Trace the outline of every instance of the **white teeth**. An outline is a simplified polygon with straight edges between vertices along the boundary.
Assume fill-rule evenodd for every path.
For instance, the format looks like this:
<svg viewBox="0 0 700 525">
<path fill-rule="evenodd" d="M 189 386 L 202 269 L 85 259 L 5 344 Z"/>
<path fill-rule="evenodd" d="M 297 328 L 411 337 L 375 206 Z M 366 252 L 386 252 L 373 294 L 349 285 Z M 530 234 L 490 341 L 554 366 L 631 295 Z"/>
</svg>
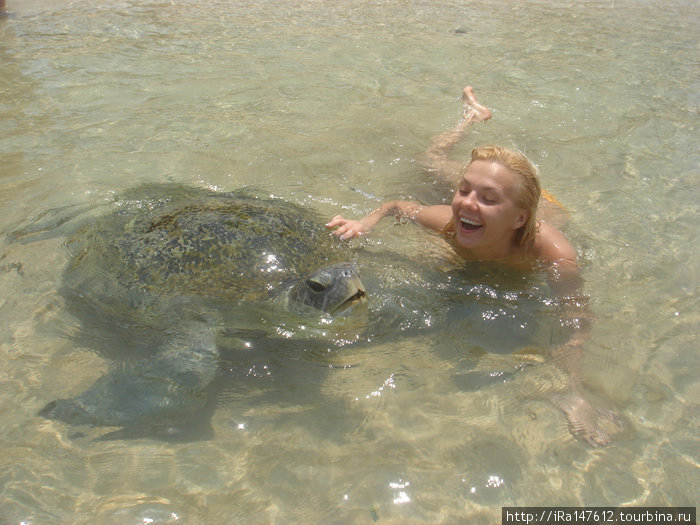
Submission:
<svg viewBox="0 0 700 525">
<path fill-rule="evenodd" d="M 477 222 L 477 221 L 461 217 L 460 220 L 462 222 L 469 225 L 474 226 L 481 226 L 481 223 Z"/>
</svg>

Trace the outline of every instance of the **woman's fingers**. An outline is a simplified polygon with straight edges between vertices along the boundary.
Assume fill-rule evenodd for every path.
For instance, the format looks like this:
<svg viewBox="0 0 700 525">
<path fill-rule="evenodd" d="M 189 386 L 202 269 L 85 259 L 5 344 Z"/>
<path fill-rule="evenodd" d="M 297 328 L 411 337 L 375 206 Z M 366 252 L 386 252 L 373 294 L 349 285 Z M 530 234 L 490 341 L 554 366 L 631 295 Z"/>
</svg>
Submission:
<svg viewBox="0 0 700 525">
<path fill-rule="evenodd" d="M 343 223 L 348 221 L 345 219 L 340 215 L 336 215 L 325 225 L 329 229 L 342 224 Z"/>
<path fill-rule="evenodd" d="M 332 233 L 337 236 L 342 240 L 347 240 L 353 238 L 361 233 L 361 229 L 358 221 L 346 219 L 338 214 L 330 220 L 326 225 L 327 229 L 336 228 Z"/>
</svg>

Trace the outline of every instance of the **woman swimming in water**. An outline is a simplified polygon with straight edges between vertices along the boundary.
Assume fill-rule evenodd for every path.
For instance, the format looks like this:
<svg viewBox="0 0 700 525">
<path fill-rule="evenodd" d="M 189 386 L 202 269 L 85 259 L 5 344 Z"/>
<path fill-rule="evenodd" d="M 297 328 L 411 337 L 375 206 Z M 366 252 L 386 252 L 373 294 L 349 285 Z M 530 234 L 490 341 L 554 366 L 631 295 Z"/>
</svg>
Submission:
<svg viewBox="0 0 700 525">
<path fill-rule="evenodd" d="M 567 344 L 553 352 L 555 359 L 571 376 L 572 394 L 555 400 L 555 404 L 565 412 L 573 432 L 595 445 L 609 443 L 609 435 L 605 425 L 614 427 L 618 424 L 611 412 L 593 407 L 583 398 L 579 377 L 582 344 L 588 337 L 589 328 L 586 299 L 578 292 L 581 282 L 576 251 L 568 240 L 551 222 L 560 219 L 566 213 L 555 199 L 541 189 L 536 167 L 522 154 L 499 146 L 476 147 L 472 152 L 470 161 L 463 169 L 459 164 L 447 159 L 448 150 L 458 142 L 470 125 L 491 119 L 491 111 L 477 102 L 471 86 L 463 90 L 464 118 L 452 129 L 436 137 L 426 153 L 428 170 L 440 179 L 453 180 L 457 174 L 457 187 L 450 205 L 425 206 L 413 201 L 388 201 L 365 217 L 355 220 L 336 215 L 325 225 L 343 240 L 369 233 L 384 217 L 393 216 L 399 219 L 409 219 L 441 236 L 456 255 L 466 260 L 485 261 L 521 267 L 539 267 L 545 269 L 562 305 L 562 322 L 575 328 L 574 335 Z"/>
<path fill-rule="evenodd" d="M 381 219 L 387 216 L 409 219 L 441 235 L 458 255 L 467 260 L 484 260 L 516 263 L 535 260 L 577 273 L 576 252 L 562 233 L 548 223 L 538 219 L 539 203 L 542 192 L 536 168 L 523 154 L 497 146 L 487 146 L 473 149 L 471 161 L 459 174 L 458 186 L 450 205 L 424 206 L 412 201 L 392 201 L 384 203 L 374 212 L 358 220 L 347 219 L 339 215 L 332 218 L 326 227 L 335 229 L 334 234 L 345 240 L 369 233 Z M 477 102 L 470 86 L 464 89 L 465 118 L 452 130 L 436 138 L 428 150 L 429 170 L 441 178 L 452 180 L 456 165 L 446 159 L 447 150 L 460 139 L 468 125 L 490 119 L 492 112 Z"/>
</svg>

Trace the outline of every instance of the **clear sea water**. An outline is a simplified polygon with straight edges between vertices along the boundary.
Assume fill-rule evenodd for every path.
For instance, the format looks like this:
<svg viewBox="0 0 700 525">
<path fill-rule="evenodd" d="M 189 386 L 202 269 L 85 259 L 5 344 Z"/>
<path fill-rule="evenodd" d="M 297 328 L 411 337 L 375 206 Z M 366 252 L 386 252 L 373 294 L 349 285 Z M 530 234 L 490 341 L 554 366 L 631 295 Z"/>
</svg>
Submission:
<svg viewBox="0 0 700 525">
<path fill-rule="evenodd" d="M 547 1 L 346 1 L 102 0 L 98 1 L 8 0 L 9 16 L 0 19 L 0 403 L 0 523 L 143 524 L 154 523 L 499 523 L 502 505 L 695 506 L 700 489 L 700 396 L 698 344 L 698 108 L 700 104 L 700 9 L 695 2 L 676 0 Z M 110 368 L 107 361 L 74 335 L 85 320 L 70 317 L 60 289 L 68 259 L 65 243 L 69 225 L 51 224 L 57 210 L 103 205 L 115 194 L 144 182 L 172 182 L 227 191 L 252 184 L 270 194 L 314 209 L 322 217 L 368 213 L 381 199 L 401 197 L 439 203 L 450 195 L 435 186 L 416 161 L 434 135 L 452 126 L 461 116 L 460 90 L 469 83 L 494 114 L 493 120 L 477 127 L 453 153 L 458 160 L 477 143 L 497 143 L 522 149 L 539 166 L 544 184 L 571 212 L 565 231 L 578 249 L 595 322 L 585 349 L 584 381 L 588 398 L 620 415 L 626 426 L 607 447 L 594 448 L 570 435 L 564 415 L 552 405 L 548 395 L 566 388 L 566 376 L 545 358 L 550 337 L 536 332 L 498 352 L 509 325 L 491 325 L 500 304 L 477 292 L 464 317 L 447 315 L 448 326 L 389 337 L 308 360 L 308 366 L 292 366 L 272 394 L 249 386 L 218 400 L 211 439 L 176 444 L 155 439 L 99 441 L 93 429 L 80 429 L 36 415 L 49 400 L 80 394 Z M 447 301 L 439 291 L 399 267 L 414 254 L 438 249 L 422 231 L 388 221 L 370 237 L 351 244 L 360 259 L 372 260 L 367 285 L 413 289 L 405 308 Z M 51 225 L 50 234 L 12 243 L 10 232 L 40 222 Z M 464 386 L 466 377 L 502 377 L 509 378 Z M 488 282 L 483 289 L 498 288 L 498 275 Z"/>
</svg>

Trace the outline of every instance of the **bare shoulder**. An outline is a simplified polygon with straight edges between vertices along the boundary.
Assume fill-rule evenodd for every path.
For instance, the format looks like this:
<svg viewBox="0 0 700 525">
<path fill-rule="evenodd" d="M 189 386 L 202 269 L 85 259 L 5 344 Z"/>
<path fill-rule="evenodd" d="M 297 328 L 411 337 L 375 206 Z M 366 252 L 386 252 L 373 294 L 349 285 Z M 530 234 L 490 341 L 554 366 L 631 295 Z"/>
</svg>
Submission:
<svg viewBox="0 0 700 525">
<path fill-rule="evenodd" d="M 450 205 L 434 205 L 432 206 L 425 206 L 420 208 L 415 215 L 415 221 L 424 227 L 434 231 L 439 232 L 443 229 L 452 218 L 452 210 Z"/>
<path fill-rule="evenodd" d="M 539 230 L 532 248 L 532 252 L 535 257 L 544 262 L 553 263 L 558 263 L 569 262 L 575 265 L 577 260 L 577 256 L 576 251 L 564 234 L 551 225 L 545 222 L 540 222 Z"/>
</svg>

